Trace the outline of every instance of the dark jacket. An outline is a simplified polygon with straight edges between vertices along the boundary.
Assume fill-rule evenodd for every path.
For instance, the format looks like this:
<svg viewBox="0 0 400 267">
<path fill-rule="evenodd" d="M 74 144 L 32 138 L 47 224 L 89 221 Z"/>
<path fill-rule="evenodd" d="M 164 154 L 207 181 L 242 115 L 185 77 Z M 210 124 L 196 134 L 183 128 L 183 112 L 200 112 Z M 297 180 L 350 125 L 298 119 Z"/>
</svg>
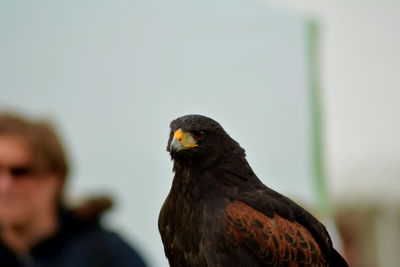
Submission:
<svg viewBox="0 0 400 267">
<path fill-rule="evenodd" d="M 64 210 L 60 210 L 60 227 L 58 232 L 53 236 L 39 243 L 33 247 L 29 255 L 19 256 L 8 249 L 4 244 L 0 243 L 0 266 L 3 267 L 144 267 L 145 263 L 135 251 L 116 234 L 106 230 L 100 225 L 98 217 L 89 219 L 83 219 L 78 217 L 71 212 Z"/>
</svg>

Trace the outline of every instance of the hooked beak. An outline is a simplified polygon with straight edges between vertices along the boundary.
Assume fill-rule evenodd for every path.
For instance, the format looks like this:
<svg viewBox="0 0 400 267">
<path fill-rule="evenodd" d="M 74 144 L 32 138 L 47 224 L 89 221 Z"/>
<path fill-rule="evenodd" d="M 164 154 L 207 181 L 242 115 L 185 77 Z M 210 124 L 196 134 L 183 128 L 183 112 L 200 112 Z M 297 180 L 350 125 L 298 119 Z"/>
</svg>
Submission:
<svg viewBox="0 0 400 267">
<path fill-rule="evenodd" d="M 180 129 L 178 129 L 174 134 L 170 146 L 170 151 L 173 152 L 177 152 L 181 150 L 196 147 L 198 146 L 195 140 L 192 135 L 188 132 L 185 132 Z"/>
</svg>

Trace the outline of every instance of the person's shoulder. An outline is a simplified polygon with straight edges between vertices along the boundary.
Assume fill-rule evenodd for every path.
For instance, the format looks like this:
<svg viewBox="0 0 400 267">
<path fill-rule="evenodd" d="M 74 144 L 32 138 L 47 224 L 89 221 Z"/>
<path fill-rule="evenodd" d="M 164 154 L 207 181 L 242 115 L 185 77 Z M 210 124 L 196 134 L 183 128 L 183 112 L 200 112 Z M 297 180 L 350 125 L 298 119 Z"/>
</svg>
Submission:
<svg viewBox="0 0 400 267">
<path fill-rule="evenodd" d="M 85 248 L 85 253 L 92 263 L 95 262 L 95 266 L 136 267 L 146 266 L 145 262 L 136 248 L 129 244 L 116 233 L 105 228 L 101 223 L 101 218 L 104 211 L 110 208 L 111 204 L 107 198 L 96 198 L 86 202 L 78 208 L 65 210 L 62 218 L 63 232 L 68 234 L 69 244 L 73 247 L 77 246 Z"/>
<path fill-rule="evenodd" d="M 109 258 L 113 259 L 112 266 L 138 266 L 136 267 L 146 266 L 141 256 L 137 249 L 120 237 L 120 235 L 101 226 L 93 235 L 94 240 L 94 244 L 100 251 L 96 254 L 100 254 L 102 250 Z"/>
</svg>

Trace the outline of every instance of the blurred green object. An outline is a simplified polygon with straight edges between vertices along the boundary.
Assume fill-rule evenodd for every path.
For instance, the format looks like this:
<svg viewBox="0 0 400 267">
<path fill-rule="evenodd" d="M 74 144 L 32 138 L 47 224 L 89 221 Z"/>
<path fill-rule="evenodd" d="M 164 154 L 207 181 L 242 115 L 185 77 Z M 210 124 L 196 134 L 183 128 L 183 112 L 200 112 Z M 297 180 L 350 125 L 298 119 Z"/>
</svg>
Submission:
<svg viewBox="0 0 400 267">
<path fill-rule="evenodd" d="M 322 219 L 329 221 L 333 216 L 332 207 L 329 198 L 327 186 L 324 162 L 323 131 L 323 123 L 322 119 L 323 115 L 321 100 L 321 93 L 319 79 L 320 75 L 319 70 L 319 31 L 318 24 L 313 20 L 309 20 L 307 23 L 307 40 L 308 42 L 307 47 L 308 49 L 307 54 L 308 58 L 309 78 L 311 117 L 310 129 L 311 135 L 311 156 L 312 172 L 317 199 L 317 207 L 319 212 L 322 216 Z"/>
<path fill-rule="evenodd" d="M 334 245 L 338 251 L 343 253 L 343 247 L 341 237 L 336 226 L 335 217 L 329 195 L 325 169 L 323 130 L 323 114 L 322 99 L 319 78 L 319 31 L 318 24 L 312 20 L 307 20 L 307 41 L 308 39 L 307 49 L 309 74 L 310 102 L 310 109 L 311 163 L 311 172 L 316 195 L 316 205 L 320 219 L 326 226 L 331 236 Z"/>
</svg>

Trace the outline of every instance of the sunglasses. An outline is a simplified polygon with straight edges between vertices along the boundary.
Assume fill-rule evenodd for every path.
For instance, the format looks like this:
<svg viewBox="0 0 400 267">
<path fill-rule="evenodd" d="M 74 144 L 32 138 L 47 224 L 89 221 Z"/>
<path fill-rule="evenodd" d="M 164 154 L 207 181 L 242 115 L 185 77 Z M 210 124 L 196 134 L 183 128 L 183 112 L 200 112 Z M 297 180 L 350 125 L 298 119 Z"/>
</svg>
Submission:
<svg viewBox="0 0 400 267">
<path fill-rule="evenodd" d="M 34 173 L 34 170 L 32 166 L 28 165 L 17 165 L 13 166 L 5 167 L 0 167 L 0 173 L 2 172 L 6 172 L 14 179 L 24 178 Z"/>
</svg>

